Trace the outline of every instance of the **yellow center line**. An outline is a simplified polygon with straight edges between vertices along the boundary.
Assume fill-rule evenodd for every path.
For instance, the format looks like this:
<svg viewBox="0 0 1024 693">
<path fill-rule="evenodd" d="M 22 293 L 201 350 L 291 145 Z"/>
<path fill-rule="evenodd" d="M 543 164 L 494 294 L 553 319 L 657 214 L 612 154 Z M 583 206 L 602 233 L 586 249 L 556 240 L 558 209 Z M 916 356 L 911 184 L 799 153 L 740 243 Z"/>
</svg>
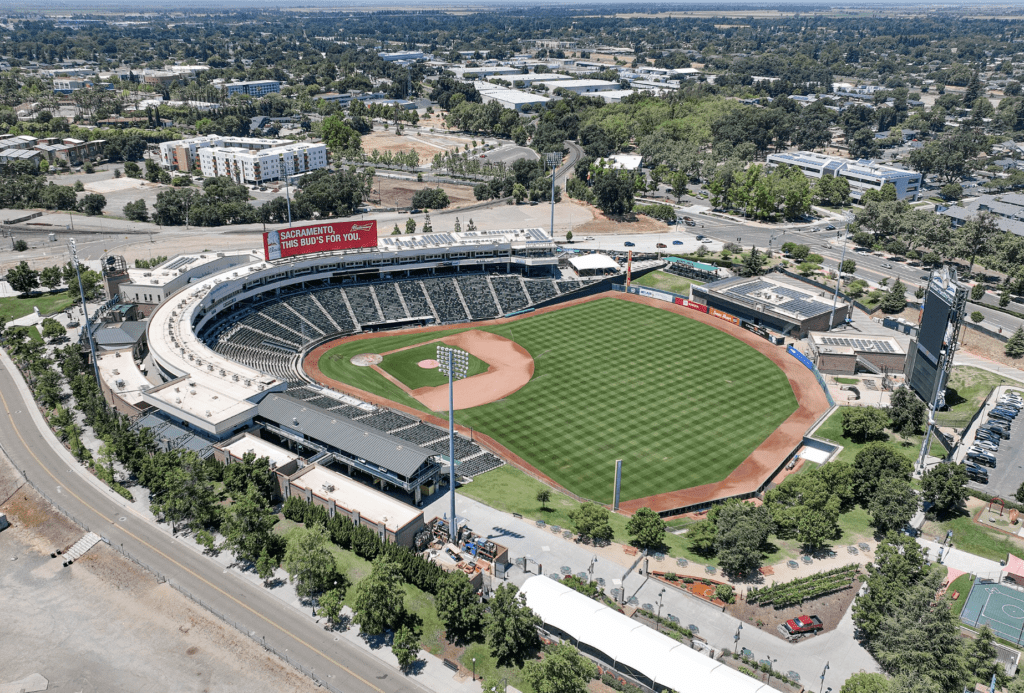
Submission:
<svg viewBox="0 0 1024 693">
<path fill-rule="evenodd" d="M 385 692 L 350 669 L 302 639 L 215 585 L 125 528 L 119 527 L 123 532 L 162 557 L 171 563 L 237 604 L 252 614 L 322 657 L 378 693 Z M 59 484 L 59 480 L 41 460 L 23 438 L 19 426 L 15 423 L 6 399 L 0 389 L 0 399 L 3 403 L 9 419 L 15 432 L 25 449 L 51 478 Z M 73 491 L 65 486 L 65 491 L 106 522 L 111 522 L 106 516 L 80 497 Z M 12 373 L 12 378 L 16 376 Z"/>
</svg>

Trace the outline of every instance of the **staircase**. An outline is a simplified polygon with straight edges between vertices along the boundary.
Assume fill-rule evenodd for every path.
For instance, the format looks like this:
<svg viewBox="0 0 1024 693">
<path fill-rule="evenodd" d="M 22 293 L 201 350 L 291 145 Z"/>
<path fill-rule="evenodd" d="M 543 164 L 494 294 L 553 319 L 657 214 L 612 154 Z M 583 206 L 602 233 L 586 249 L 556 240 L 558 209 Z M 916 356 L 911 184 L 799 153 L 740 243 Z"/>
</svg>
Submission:
<svg viewBox="0 0 1024 693">
<path fill-rule="evenodd" d="M 856 363 L 861 367 L 870 372 L 878 375 L 882 375 L 883 371 L 879 368 L 873 364 L 866 360 L 860 356 L 856 356 Z"/>
<path fill-rule="evenodd" d="M 100 536 L 92 532 L 88 532 L 63 554 L 65 565 L 69 565 L 86 553 L 101 540 Z"/>
</svg>

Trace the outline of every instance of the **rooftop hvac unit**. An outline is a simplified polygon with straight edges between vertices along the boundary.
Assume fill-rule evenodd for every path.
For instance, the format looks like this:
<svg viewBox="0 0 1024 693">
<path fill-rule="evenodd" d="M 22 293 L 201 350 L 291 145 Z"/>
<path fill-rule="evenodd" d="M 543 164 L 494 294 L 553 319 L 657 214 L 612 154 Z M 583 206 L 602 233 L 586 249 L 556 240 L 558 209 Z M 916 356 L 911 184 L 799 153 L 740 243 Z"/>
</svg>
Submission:
<svg viewBox="0 0 1024 693">
<path fill-rule="evenodd" d="M 251 384 L 251 380 L 247 379 L 244 381 L 244 385 L 248 388 Z"/>
<path fill-rule="evenodd" d="M 181 404 L 181 400 L 180 398 L 176 398 L 175 401 L 176 404 Z"/>
<path fill-rule="evenodd" d="M 323 490 L 328 493 L 334 492 L 335 488 L 334 484 L 326 483 L 322 485 L 322 490 Z"/>
<path fill-rule="evenodd" d="M 232 376 L 232 380 L 237 382 L 238 380 L 239 382 L 239 377 L 237 374 L 233 374 Z"/>
<path fill-rule="evenodd" d="M 196 390 L 190 390 L 190 394 L 194 396 L 195 394 L 196 396 Z"/>
<path fill-rule="evenodd" d="M 293 425 L 297 425 L 299 424 L 299 420 L 297 417 L 293 417 Z"/>
<path fill-rule="evenodd" d="M 224 369 L 220 369 L 219 374 L 219 375 L 224 376 L 226 375 L 226 371 Z"/>
<path fill-rule="evenodd" d="M 207 410 L 206 413 L 207 418 L 212 417 L 211 411 Z"/>
<path fill-rule="evenodd" d="M 208 364 L 208 370 L 212 372 L 214 369 L 214 368 L 213 364 Z"/>
<path fill-rule="evenodd" d="M 188 380 L 188 385 L 191 387 L 195 387 L 196 384 L 194 380 L 190 380 L 189 382 Z"/>
<path fill-rule="evenodd" d="M 119 375 L 119 369 L 113 369 L 112 373 L 115 375 Z"/>
</svg>

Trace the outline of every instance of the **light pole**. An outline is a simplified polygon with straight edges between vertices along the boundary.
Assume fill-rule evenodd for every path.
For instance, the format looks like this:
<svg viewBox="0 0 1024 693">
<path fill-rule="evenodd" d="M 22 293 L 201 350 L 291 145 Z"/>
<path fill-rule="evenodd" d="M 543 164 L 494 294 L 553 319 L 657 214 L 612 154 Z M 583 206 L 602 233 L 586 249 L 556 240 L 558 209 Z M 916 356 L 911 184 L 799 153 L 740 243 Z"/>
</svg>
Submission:
<svg viewBox="0 0 1024 693">
<path fill-rule="evenodd" d="M 551 237 L 554 238 L 554 218 L 555 190 L 555 181 L 558 163 L 561 163 L 562 156 L 560 152 L 554 152 L 546 154 L 546 165 L 550 165 L 552 169 L 551 204 Z"/>
<path fill-rule="evenodd" d="M 819 693 L 824 688 L 824 682 L 825 674 L 829 669 L 829 663 L 827 662 L 819 678 L 821 679 L 821 685 L 819 689 Z"/>
<path fill-rule="evenodd" d="M 849 224 L 848 222 L 842 235 L 843 235 L 843 249 L 840 262 L 837 268 L 836 288 L 833 303 L 828 330 L 829 332 L 834 326 L 834 319 L 840 286 L 841 284 L 842 266 L 845 259 L 845 253 L 847 245 L 847 240 L 849 233 Z M 837 239 L 840 234 L 837 232 Z"/>
<path fill-rule="evenodd" d="M 456 483 L 455 478 L 454 423 L 453 384 L 455 379 L 461 379 L 466 377 L 468 370 L 468 353 L 464 351 L 450 347 L 437 345 L 437 358 L 440 372 L 448 376 L 449 394 L 449 449 L 450 479 L 450 511 L 451 515 L 449 530 L 451 543 L 457 544 L 457 525 L 455 505 L 455 491 Z"/>
<path fill-rule="evenodd" d="M 772 674 L 774 663 L 777 662 L 777 659 L 772 659 L 769 654 L 768 658 L 769 664 L 769 669 L 766 684 L 770 685 L 771 674 Z"/>
<path fill-rule="evenodd" d="M 658 604 L 658 611 L 656 623 L 656 632 L 660 632 L 660 627 L 661 613 L 663 601 L 663 595 L 665 592 L 665 588 L 662 588 L 659 593 Z"/>
<path fill-rule="evenodd" d="M 736 632 L 734 636 L 734 654 L 738 654 L 738 644 L 740 637 L 740 632 L 743 628 L 743 624 L 741 622 L 737 628 Z"/>
<path fill-rule="evenodd" d="M 475 666 L 476 658 L 474 657 L 472 658 L 473 674 L 473 681 L 475 681 Z"/>
<path fill-rule="evenodd" d="M 593 572 L 595 565 L 598 561 L 598 557 L 594 556 L 591 561 L 588 571 L 589 575 L 589 581 L 592 582 L 593 580 Z"/>
<path fill-rule="evenodd" d="M 72 263 L 75 269 L 81 295 L 84 325 L 88 337 L 95 378 L 98 386 L 101 382 L 98 370 L 98 365 L 96 357 L 96 352 L 90 325 L 83 285 L 80 272 L 76 246 L 74 239 L 69 239 L 68 244 Z"/>
</svg>

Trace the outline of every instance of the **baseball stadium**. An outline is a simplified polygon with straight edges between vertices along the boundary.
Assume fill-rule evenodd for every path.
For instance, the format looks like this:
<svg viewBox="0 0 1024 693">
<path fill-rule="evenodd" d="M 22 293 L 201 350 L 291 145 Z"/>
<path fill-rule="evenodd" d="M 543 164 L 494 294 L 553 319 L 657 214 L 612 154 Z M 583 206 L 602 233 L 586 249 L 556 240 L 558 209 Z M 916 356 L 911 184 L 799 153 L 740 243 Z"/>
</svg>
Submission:
<svg viewBox="0 0 1024 693">
<path fill-rule="evenodd" d="M 147 335 L 153 359 L 167 382 L 141 393 L 146 404 L 210 444 L 258 427 L 262 437 L 386 490 L 407 493 L 417 504 L 444 484 L 448 462 L 448 379 L 439 371 L 438 347 L 454 347 L 469 354 L 464 375 L 453 384 L 456 474 L 467 479 L 507 463 L 583 499 L 611 504 L 616 460 L 622 460 L 620 508 L 628 513 L 646 505 L 666 516 L 698 509 L 723 498 L 755 496 L 787 461 L 808 429 L 829 406 L 812 372 L 784 350 L 719 313 L 686 301 L 669 302 L 622 291 L 622 278 L 564 279 L 555 240 L 543 229 L 441 233 L 376 238 L 376 229 L 364 224 L 353 229 L 316 228 L 302 247 L 288 248 L 281 233 L 265 243 L 264 260 L 207 275 L 170 295 L 151 315 Z"/>
</svg>

